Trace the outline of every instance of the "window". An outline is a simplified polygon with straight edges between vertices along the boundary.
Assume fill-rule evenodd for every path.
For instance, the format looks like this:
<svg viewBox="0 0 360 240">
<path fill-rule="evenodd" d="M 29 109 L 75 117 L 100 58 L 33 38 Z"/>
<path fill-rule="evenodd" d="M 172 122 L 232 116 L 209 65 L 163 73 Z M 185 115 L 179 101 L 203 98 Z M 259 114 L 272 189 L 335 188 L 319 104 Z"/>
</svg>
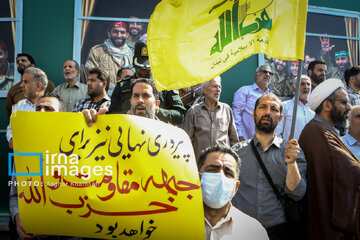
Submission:
<svg viewBox="0 0 360 240">
<path fill-rule="evenodd" d="M 134 42 L 140 38 L 145 38 L 149 19 L 155 7 L 161 0 L 134 0 L 130 1 L 122 0 L 75 0 L 74 38 L 73 58 L 81 64 L 81 81 L 86 83 L 87 73 L 90 69 L 89 68 L 96 66 L 105 69 L 109 74 L 111 78 L 110 89 L 113 89 L 116 83 L 116 73 L 120 66 L 124 66 L 129 64 L 130 60 L 132 65 L 133 46 Z M 128 36 L 125 44 L 130 47 L 132 54 L 128 60 L 118 60 L 116 54 L 122 55 L 116 49 L 110 54 L 104 53 L 104 50 L 108 52 L 112 51 L 108 45 L 104 46 L 107 39 L 110 46 L 113 39 L 109 35 L 109 25 L 117 20 L 125 23 L 127 28 Z M 130 32 L 130 24 L 139 30 L 139 32 L 134 31 Z M 106 64 L 100 65 L 96 64 L 101 61 Z M 89 59 L 89 52 L 93 58 Z M 91 50 L 97 48 L 96 50 Z"/>
<path fill-rule="evenodd" d="M 16 68 L 14 61 L 16 54 L 20 52 L 22 48 L 22 0 L 0 0 L 0 29 L 1 33 L 0 40 L 0 97 L 6 97 L 9 89 L 16 83 L 20 81 L 20 75 L 17 73 Z"/>
<path fill-rule="evenodd" d="M 343 73 L 349 67 L 355 65 L 359 65 L 359 46 L 360 42 L 359 31 L 359 23 L 360 13 L 351 11 L 316 7 L 309 6 L 308 9 L 306 35 L 305 57 L 302 72 L 302 74 L 307 74 L 307 68 L 309 63 L 314 60 L 321 60 L 327 63 L 327 71 L 326 78 L 338 78 L 344 80 Z M 294 74 L 297 74 L 296 62 L 283 61 L 270 58 L 260 53 L 259 58 L 260 65 L 267 63 L 271 65 L 276 74 L 275 79 L 282 81 L 287 81 L 289 87 L 294 79 Z M 291 95 L 290 88 L 288 91 L 282 92 L 279 96 L 283 97 Z"/>
</svg>

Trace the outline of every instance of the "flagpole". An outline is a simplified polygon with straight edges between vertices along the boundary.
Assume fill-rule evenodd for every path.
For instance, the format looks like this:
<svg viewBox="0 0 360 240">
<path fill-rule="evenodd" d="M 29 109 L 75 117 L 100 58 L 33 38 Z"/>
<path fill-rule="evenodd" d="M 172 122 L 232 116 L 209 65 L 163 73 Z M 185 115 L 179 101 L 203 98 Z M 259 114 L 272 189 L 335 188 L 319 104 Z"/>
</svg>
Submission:
<svg viewBox="0 0 360 240">
<path fill-rule="evenodd" d="M 291 128 L 290 135 L 289 139 L 293 139 L 294 138 L 295 124 L 296 124 L 297 110 L 299 99 L 299 94 L 301 82 L 301 77 L 303 65 L 303 61 L 301 60 L 299 60 L 298 71 L 297 76 L 296 89 L 294 103 L 293 112 L 292 123 Z"/>
</svg>

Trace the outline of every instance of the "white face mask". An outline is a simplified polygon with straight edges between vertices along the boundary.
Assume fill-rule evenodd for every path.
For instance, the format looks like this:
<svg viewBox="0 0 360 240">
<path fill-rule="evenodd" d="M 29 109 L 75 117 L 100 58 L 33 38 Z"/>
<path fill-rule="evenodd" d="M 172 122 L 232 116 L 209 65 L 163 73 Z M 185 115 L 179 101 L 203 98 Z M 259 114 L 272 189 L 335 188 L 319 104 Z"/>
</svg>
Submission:
<svg viewBox="0 0 360 240">
<path fill-rule="evenodd" d="M 218 209 L 226 205 L 230 201 L 234 191 L 237 180 L 228 178 L 224 174 L 218 173 L 212 173 L 204 172 L 202 174 L 201 183 L 203 199 L 204 203 L 211 208 Z"/>
</svg>

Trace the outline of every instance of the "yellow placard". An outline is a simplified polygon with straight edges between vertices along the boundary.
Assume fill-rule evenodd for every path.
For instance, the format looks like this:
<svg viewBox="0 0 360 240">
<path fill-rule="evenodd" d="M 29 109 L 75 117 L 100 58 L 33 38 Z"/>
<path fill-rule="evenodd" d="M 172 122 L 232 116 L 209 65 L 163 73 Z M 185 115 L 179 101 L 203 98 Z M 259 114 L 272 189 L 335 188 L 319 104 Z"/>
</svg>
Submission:
<svg viewBox="0 0 360 240">
<path fill-rule="evenodd" d="M 192 146 L 187 134 L 177 127 L 158 121 L 136 116 L 115 114 L 99 116 L 97 122 L 91 127 L 87 127 L 82 113 L 59 113 L 15 112 L 11 119 L 13 134 L 18 191 L 19 212 L 22 225 L 27 233 L 87 237 L 109 239 L 204 239 L 204 219 L 202 198 L 199 178 Z"/>
<path fill-rule="evenodd" d="M 292 60 L 303 59 L 304 54 L 307 7 L 308 0 L 236 0 L 232 1 L 222 0 L 164 0 L 157 5 L 150 19 L 147 35 L 148 36 L 149 58 L 154 80 L 158 90 L 183 88 L 207 81 L 219 75 L 240 61 L 256 53 L 264 53 L 268 56 L 286 60 Z"/>
</svg>

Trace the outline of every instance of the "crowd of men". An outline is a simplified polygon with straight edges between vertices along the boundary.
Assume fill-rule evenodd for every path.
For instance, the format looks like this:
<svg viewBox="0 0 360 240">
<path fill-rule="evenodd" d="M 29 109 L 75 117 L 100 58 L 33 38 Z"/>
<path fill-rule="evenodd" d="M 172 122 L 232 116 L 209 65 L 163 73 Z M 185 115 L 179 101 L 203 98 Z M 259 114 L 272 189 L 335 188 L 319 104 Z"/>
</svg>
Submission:
<svg viewBox="0 0 360 240">
<path fill-rule="evenodd" d="M 206 239 L 353 239 L 360 239 L 360 66 L 349 66 L 338 73 L 344 77 L 325 79 L 330 65 L 325 61 L 315 59 L 307 63 L 306 75 L 301 75 L 294 137 L 290 136 L 295 98 L 283 102 L 279 97 L 290 96 L 297 90 L 295 73 L 299 70 L 296 62 L 292 62 L 292 82 L 281 79 L 286 63 L 275 58 L 272 64 L 259 66 L 255 71 L 253 84 L 239 88 L 235 93 L 232 107 L 220 101 L 222 88 L 220 75 L 200 85 L 202 95 L 185 108 L 177 91 L 157 91 L 152 78 L 146 40 L 140 40 L 141 24 L 116 22 L 110 24 L 105 42 L 92 48 L 86 62 L 87 74 L 87 84 L 79 82 L 80 67 L 75 60 L 66 60 L 63 65 L 65 82 L 54 88 L 48 89 L 50 82 L 44 72 L 35 66 L 34 58 L 27 54 L 18 54 L 16 61 L 18 70 L 21 75 L 21 82 L 8 90 L 7 105 L 12 106 L 8 114 L 18 111 L 54 111 L 81 112 L 90 127 L 96 120 L 98 115 L 109 113 L 131 114 L 169 123 L 184 128 L 192 143 L 198 167 L 203 196 Z M 35 237 L 25 232 L 20 222 L 16 188 L 12 188 L 10 195 L 10 212 L 20 239 Z M 283 201 L 285 197 L 302 205 L 305 217 L 295 224 L 288 221 Z M 11 122 L 6 130 L 9 147 L 13 148 Z M 322 45 L 323 53 L 330 50 L 329 43 L 326 38 Z M 107 92 L 110 87 L 115 88 L 110 98 Z M 181 89 L 187 94 L 195 89 Z"/>
</svg>

